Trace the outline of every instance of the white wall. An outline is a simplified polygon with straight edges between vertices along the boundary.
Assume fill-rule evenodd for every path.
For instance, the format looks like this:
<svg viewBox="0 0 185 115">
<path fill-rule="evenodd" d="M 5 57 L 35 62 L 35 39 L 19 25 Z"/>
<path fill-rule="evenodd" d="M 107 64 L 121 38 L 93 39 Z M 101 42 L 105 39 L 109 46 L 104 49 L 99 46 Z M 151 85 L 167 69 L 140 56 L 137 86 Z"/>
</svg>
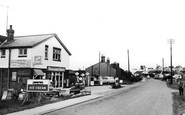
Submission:
<svg viewBox="0 0 185 115">
<path fill-rule="evenodd" d="M 5 58 L 1 58 L 0 56 L 0 68 L 7 68 L 8 66 L 8 62 L 9 56 L 8 58 L 9 52 L 7 49 L 5 52 L 6 57 Z M 1 53 L 0 51 L 0 55 L 1 57 Z"/>
<path fill-rule="evenodd" d="M 34 65 L 34 68 L 46 68 L 48 66 L 56 66 L 69 68 L 69 55 L 66 51 L 61 45 L 55 37 L 51 38 L 48 40 L 40 44 L 33 48 L 31 52 L 32 54 L 32 61 L 34 58 L 34 56 L 40 56 L 40 55 L 42 56 L 42 60 L 43 64 L 41 65 Z M 56 47 L 61 49 L 61 62 L 57 61 L 53 61 L 53 47 Z M 46 45 L 50 46 L 48 48 L 48 60 L 45 60 L 45 45 Z"/>
</svg>

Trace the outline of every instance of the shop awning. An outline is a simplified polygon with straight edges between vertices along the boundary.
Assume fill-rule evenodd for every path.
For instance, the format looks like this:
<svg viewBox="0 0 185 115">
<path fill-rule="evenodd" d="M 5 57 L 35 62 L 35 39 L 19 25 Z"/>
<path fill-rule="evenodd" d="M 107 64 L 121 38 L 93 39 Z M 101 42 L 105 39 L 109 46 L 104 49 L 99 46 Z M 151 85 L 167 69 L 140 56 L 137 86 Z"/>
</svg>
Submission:
<svg viewBox="0 0 185 115">
<path fill-rule="evenodd" d="M 40 69 L 34 69 L 34 74 L 37 75 L 44 75 L 43 71 Z"/>
</svg>

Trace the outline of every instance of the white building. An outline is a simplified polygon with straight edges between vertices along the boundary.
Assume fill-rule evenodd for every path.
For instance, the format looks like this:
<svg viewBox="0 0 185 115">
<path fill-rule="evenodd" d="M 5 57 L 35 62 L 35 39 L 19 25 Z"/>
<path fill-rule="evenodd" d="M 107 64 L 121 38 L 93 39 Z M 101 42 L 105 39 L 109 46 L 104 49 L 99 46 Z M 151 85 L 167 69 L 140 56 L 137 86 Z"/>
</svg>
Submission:
<svg viewBox="0 0 185 115">
<path fill-rule="evenodd" d="M 48 34 L 36 35 L 20 36 L 14 37 L 14 29 L 13 31 L 11 26 L 10 29 L 6 31 L 8 34 L 7 41 L 6 41 L 0 45 L 0 83 L 0 87 L 1 91 L 9 88 L 18 89 L 18 90 L 22 88 L 25 89 L 27 79 L 38 79 L 42 78 L 49 79 L 52 81 L 54 87 L 63 87 L 63 85 L 64 71 L 69 68 L 69 59 L 71 55 L 70 51 L 67 48 L 56 34 Z"/>
</svg>

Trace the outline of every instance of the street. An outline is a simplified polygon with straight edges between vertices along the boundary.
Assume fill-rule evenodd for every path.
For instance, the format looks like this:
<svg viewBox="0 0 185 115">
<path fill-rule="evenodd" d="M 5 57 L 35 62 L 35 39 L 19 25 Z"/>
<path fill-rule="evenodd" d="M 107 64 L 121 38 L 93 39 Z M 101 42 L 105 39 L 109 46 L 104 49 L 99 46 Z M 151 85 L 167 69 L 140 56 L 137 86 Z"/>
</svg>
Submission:
<svg viewBox="0 0 185 115">
<path fill-rule="evenodd" d="M 168 88 L 167 87 L 165 82 L 163 81 L 151 79 L 147 79 L 146 81 L 141 83 L 141 84 L 126 90 L 123 88 L 119 89 L 114 93 L 106 93 L 104 97 L 94 100 L 79 104 L 69 107 L 50 113 L 47 114 L 50 115 L 100 115 L 172 115 L 172 96 L 171 94 L 172 90 Z"/>
</svg>

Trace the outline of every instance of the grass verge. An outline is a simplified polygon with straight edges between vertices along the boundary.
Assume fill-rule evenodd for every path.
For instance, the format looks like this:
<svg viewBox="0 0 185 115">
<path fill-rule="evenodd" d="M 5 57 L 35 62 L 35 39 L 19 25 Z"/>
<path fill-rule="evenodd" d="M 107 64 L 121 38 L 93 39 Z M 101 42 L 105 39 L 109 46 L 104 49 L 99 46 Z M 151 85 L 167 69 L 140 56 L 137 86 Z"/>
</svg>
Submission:
<svg viewBox="0 0 185 115">
<path fill-rule="evenodd" d="M 71 97 L 72 96 L 57 97 L 53 97 L 49 100 L 42 100 L 42 102 L 40 103 L 38 103 L 34 100 L 30 100 L 22 105 L 22 103 L 23 101 L 16 100 L 12 100 L 0 101 L 0 115 L 2 115 L 15 112 L 24 110 L 33 108 L 41 106 L 48 104 L 54 103 L 57 102 L 66 100 L 74 98 L 77 98 L 81 96 L 87 96 L 85 95 L 78 95 Z"/>
<path fill-rule="evenodd" d="M 175 90 L 175 92 L 172 92 L 172 97 L 173 103 L 172 108 L 173 106 L 173 115 L 183 115 L 183 112 L 185 115 L 185 96 L 181 96 L 179 95 L 177 82 L 173 82 L 173 84 L 169 84 L 169 82 L 166 82 L 167 86 L 170 88 Z"/>
<path fill-rule="evenodd" d="M 174 92 L 172 93 L 173 105 L 173 115 L 183 115 L 183 112 L 185 115 L 185 96 L 179 96 L 179 93 L 178 92 Z"/>
</svg>

